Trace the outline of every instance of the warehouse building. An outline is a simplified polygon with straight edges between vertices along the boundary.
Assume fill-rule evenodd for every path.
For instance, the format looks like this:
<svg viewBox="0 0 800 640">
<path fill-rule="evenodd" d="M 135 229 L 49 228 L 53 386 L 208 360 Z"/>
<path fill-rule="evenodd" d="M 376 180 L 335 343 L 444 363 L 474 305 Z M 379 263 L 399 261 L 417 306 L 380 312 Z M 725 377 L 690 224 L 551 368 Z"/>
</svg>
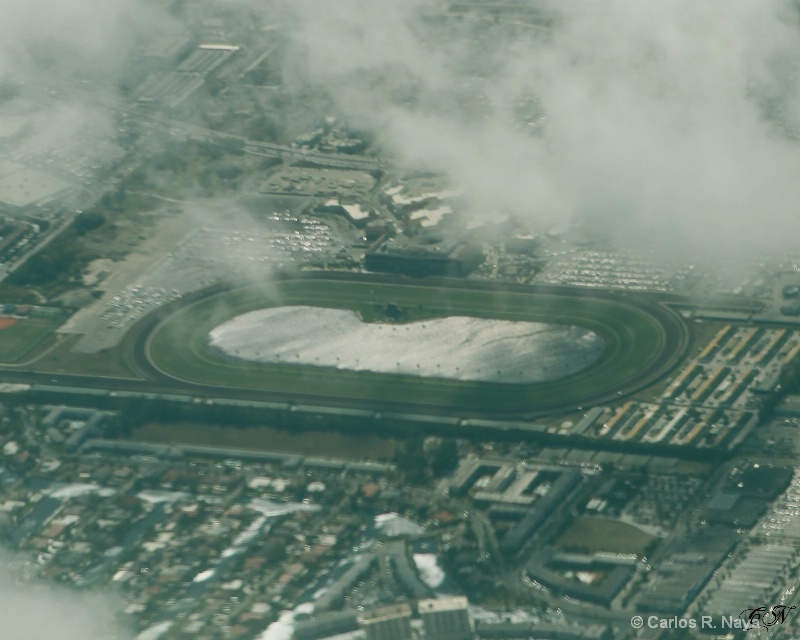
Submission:
<svg viewBox="0 0 800 640">
<path fill-rule="evenodd" d="M 637 605 L 637 610 L 672 615 L 680 615 L 699 594 L 722 563 L 733 550 L 738 541 L 735 533 L 720 530 L 710 531 L 706 530 L 703 534 L 677 542 L 669 551 L 667 557 L 652 574 Z"/>
<path fill-rule="evenodd" d="M 355 562 L 337 579 L 333 582 L 315 603 L 315 611 L 320 612 L 339 606 L 344 602 L 346 596 L 356 583 L 366 575 L 377 560 L 374 554 L 366 554 L 357 558 Z"/>
<path fill-rule="evenodd" d="M 400 585 L 407 595 L 414 599 L 427 598 L 432 594 L 431 590 L 419 577 L 416 569 L 411 560 L 405 540 L 398 540 L 387 543 L 386 554 L 391 564 L 394 574 Z"/>
<path fill-rule="evenodd" d="M 346 609 L 341 611 L 327 612 L 317 615 L 312 618 L 300 621 L 294 626 L 293 640 L 316 640 L 357 630 L 359 626 L 356 611 L 352 609 Z"/>
<path fill-rule="evenodd" d="M 546 494 L 542 496 L 528 508 L 526 509 L 524 517 L 509 530 L 501 542 L 501 548 L 505 553 L 514 554 L 520 551 L 525 544 L 544 522 L 566 499 L 569 494 L 580 484 L 582 476 L 579 469 L 571 467 L 563 467 L 559 475 L 551 484 Z"/>
<path fill-rule="evenodd" d="M 375 608 L 365 613 L 359 619 L 361 627 L 365 632 L 367 640 L 411 640 L 411 609 L 407 602 Z"/>
<path fill-rule="evenodd" d="M 427 640 L 469 640 L 472 636 L 472 630 L 468 613 L 468 602 L 466 597 L 458 597 L 419 600 L 418 605 L 418 611 L 422 620 Z"/>
<path fill-rule="evenodd" d="M 526 565 L 525 572 L 529 578 L 547 587 L 557 594 L 608 607 L 634 575 L 637 559 L 636 555 L 600 553 L 588 554 L 559 552 L 552 548 L 545 548 L 532 556 Z M 585 583 L 570 576 L 582 572 L 593 577 L 592 581 Z"/>
<path fill-rule="evenodd" d="M 60 432 L 66 448 L 72 451 L 76 450 L 90 438 L 100 435 L 102 427 L 113 414 L 93 409 L 61 406 L 45 406 L 44 409 L 49 413 L 41 419 L 40 427 L 49 434 L 53 442 L 60 440 L 54 435 Z"/>
</svg>

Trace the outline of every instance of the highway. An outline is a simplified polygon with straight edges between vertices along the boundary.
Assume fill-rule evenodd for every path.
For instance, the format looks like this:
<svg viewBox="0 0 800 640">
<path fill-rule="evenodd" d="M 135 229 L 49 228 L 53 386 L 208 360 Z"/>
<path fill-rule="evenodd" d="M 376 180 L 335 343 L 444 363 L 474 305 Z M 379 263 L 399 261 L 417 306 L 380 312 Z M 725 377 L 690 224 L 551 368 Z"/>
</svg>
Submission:
<svg viewBox="0 0 800 640">
<path fill-rule="evenodd" d="M 176 120 L 159 117 L 155 115 L 136 110 L 131 110 L 139 119 L 152 121 L 167 126 L 173 134 L 181 131 L 188 137 L 224 145 L 232 141 L 243 144 L 243 150 L 248 153 L 281 158 L 288 162 L 302 161 L 311 162 L 336 168 L 358 169 L 367 171 L 389 167 L 391 163 L 387 160 L 360 155 L 341 154 L 307 150 L 296 147 L 248 139 L 243 137 Z"/>
</svg>

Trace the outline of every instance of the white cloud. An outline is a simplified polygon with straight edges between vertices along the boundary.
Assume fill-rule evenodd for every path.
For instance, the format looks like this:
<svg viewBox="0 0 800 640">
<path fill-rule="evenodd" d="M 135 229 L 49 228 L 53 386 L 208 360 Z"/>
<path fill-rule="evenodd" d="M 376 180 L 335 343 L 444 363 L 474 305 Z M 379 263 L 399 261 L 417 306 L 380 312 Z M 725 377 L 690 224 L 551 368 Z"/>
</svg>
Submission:
<svg viewBox="0 0 800 640">
<path fill-rule="evenodd" d="M 763 252 L 791 248 L 799 231 L 800 148 L 782 132 L 778 122 L 798 126 L 800 89 L 796 61 L 800 59 L 800 31 L 795 10 L 784 0 L 688 0 L 573 2 L 550 4 L 555 17 L 551 30 L 465 19 L 446 31 L 426 17 L 434 13 L 432 2 L 397 0 L 341 0 L 329 3 L 295 0 L 281 4 L 295 45 L 294 77 L 326 85 L 346 113 L 380 131 L 382 143 L 409 165 L 441 170 L 466 190 L 475 209 L 502 208 L 544 226 L 571 218 L 637 243 L 677 251 L 696 260 L 707 254 L 756 256 Z M 524 135 L 509 117 L 534 96 L 545 119 L 540 135 Z"/>
<path fill-rule="evenodd" d="M 7 558 L 0 555 L 0 636 L 15 640 L 129 640 L 134 636 L 114 620 L 114 613 L 118 604 L 111 596 L 94 593 L 72 591 L 66 588 L 40 582 L 30 582 L 23 579 L 18 568 L 13 568 Z"/>
</svg>

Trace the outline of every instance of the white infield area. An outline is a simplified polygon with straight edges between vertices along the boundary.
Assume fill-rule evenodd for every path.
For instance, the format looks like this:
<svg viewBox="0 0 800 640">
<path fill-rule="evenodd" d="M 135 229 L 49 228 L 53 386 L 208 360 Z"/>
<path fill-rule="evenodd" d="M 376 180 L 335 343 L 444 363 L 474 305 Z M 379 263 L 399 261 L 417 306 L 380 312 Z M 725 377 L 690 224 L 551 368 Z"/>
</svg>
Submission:
<svg viewBox="0 0 800 640">
<path fill-rule="evenodd" d="M 556 380 L 581 371 L 597 361 L 604 351 L 604 341 L 593 332 L 576 326 L 455 316 L 407 323 L 365 323 L 354 311 L 307 306 L 284 306 L 253 311 L 234 318 L 213 329 L 209 335 L 209 344 L 217 352 L 235 359 L 265 363 L 284 363 L 336 368 L 346 370 L 516 384 L 535 383 Z"/>
</svg>

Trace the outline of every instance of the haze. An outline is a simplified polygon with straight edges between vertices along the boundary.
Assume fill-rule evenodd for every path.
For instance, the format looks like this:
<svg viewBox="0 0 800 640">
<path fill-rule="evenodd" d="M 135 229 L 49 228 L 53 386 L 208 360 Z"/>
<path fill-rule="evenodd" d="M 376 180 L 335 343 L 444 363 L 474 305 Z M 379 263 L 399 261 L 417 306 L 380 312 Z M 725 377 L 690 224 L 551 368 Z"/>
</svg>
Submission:
<svg viewBox="0 0 800 640">
<path fill-rule="evenodd" d="M 423 17 L 432 3 L 353 0 L 329 3 L 302 0 L 280 4 L 291 18 L 295 46 L 302 54 L 307 79 L 323 84 L 356 122 L 368 122 L 379 132 L 381 141 L 408 166 L 442 171 L 467 192 L 473 209 L 509 211 L 541 229 L 568 221 L 633 244 L 681 252 L 684 258 L 755 255 L 788 248 L 800 225 L 795 206 L 800 198 L 800 158 L 794 136 L 797 119 L 799 34 L 795 9 L 781 0 L 721 2 L 611 0 L 599 2 L 549 3 L 552 28 L 465 19 L 455 35 Z M 521 120 L 519 110 L 532 106 Z"/>
<path fill-rule="evenodd" d="M 308 82 L 324 87 L 353 124 L 374 130 L 383 148 L 405 166 L 443 172 L 465 193 L 465 206 L 475 212 L 509 212 L 540 231 L 566 223 L 585 224 L 590 236 L 614 237 L 621 243 L 681 253 L 681 260 L 737 256 L 748 260 L 764 253 L 788 250 L 800 224 L 794 205 L 800 198 L 800 157 L 796 140 L 800 38 L 795 7 L 785 0 L 692 2 L 688 0 L 527 3 L 541 8 L 531 20 L 494 20 L 471 17 L 446 25 L 430 18 L 442 5 L 432 0 L 340 0 L 328 3 L 302 0 L 272 4 L 231 2 L 246 17 L 249 5 L 284 22 L 292 44 L 284 81 L 297 90 Z M 87 95 L 57 102 L 38 117 L 30 145 L 46 146 L 86 132 L 112 136 L 112 121 L 93 101 L 114 90 L 136 36 L 170 24 L 165 10 L 150 3 L 83 0 L 65 7 L 51 0 L 4 2 L 0 49 L 0 79 L 29 85 L 18 98 L 3 105 L 6 114 L 25 107 L 32 88 L 57 83 L 62 75 L 87 81 Z"/>
<path fill-rule="evenodd" d="M 120 608 L 117 599 L 96 593 L 78 592 L 42 583 L 32 583 L 22 578 L 25 572 L 20 561 L 14 560 L 0 549 L 0 612 L 4 637 L 20 640 L 129 640 L 134 636 L 114 620 L 115 612 Z"/>
<path fill-rule="evenodd" d="M 312 613 L 326 622 L 298 639 L 378 637 L 383 605 L 393 605 L 401 640 L 419 640 L 474 640 L 485 623 L 490 637 L 583 634 L 586 621 L 599 620 L 594 638 L 617 636 L 639 612 L 723 614 L 771 602 L 800 603 L 792 582 L 800 571 L 800 249 L 800 0 L 0 0 L 0 640 L 151 640 L 190 637 L 285 638 Z M 455 622 L 460 632 L 440 637 L 425 621 L 425 599 Z M 757 584 L 767 551 L 780 560 L 750 601 L 739 602 L 739 584 Z M 393 540 L 378 524 L 399 521 Z"/>
</svg>

